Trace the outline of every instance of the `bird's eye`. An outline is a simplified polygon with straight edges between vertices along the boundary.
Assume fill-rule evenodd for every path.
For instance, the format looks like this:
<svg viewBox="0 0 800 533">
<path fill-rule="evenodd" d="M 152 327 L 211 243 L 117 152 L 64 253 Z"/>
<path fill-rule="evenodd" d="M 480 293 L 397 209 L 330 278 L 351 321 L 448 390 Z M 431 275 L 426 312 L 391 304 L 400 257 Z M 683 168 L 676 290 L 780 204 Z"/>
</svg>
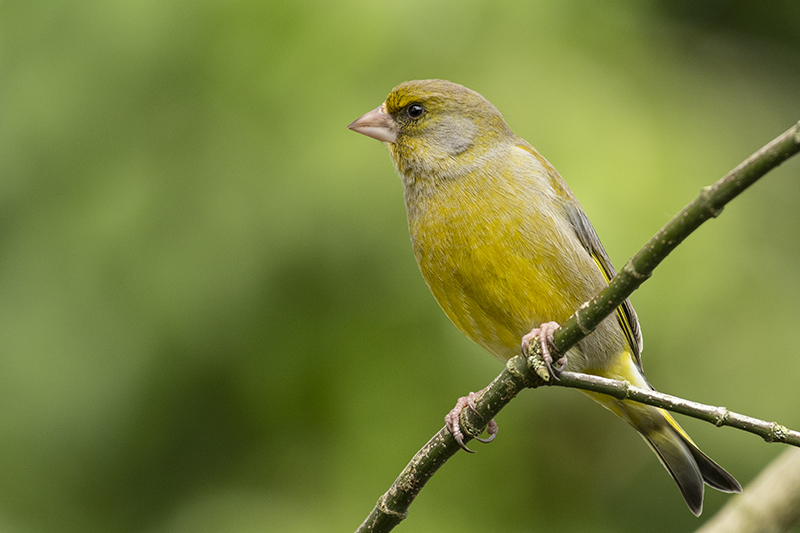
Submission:
<svg viewBox="0 0 800 533">
<path fill-rule="evenodd" d="M 424 107 L 419 104 L 411 104 L 406 108 L 406 112 L 409 117 L 413 119 L 419 118 L 425 111 Z"/>
</svg>

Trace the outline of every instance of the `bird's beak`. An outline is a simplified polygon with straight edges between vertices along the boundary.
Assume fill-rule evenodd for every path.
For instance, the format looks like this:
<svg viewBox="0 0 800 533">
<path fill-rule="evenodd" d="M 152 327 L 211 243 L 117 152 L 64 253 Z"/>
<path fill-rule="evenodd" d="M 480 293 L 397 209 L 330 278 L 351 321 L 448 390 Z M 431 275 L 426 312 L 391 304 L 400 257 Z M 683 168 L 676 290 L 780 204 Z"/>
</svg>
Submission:
<svg viewBox="0 0 800 533">
<path fill-rule="evenodd" d="M 385 110 L 385 105 L 384 104 L 362 116 L 347 126 L 349 129 L 383 142 L 395 143 L 397 139 L 397 124 L 393 118 Z"/>
</svg>

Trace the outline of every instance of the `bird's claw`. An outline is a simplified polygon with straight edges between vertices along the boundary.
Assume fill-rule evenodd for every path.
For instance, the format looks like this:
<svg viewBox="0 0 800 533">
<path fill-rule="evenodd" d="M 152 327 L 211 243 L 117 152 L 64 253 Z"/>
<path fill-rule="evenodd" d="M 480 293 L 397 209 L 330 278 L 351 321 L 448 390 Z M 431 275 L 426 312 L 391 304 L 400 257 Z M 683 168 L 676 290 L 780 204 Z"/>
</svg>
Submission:
<svg viewBox="0 0 800 533">
<path fill-rule="evenodd" d="M 522 337 L 522 350 L 523 354 L 527 354 L 528 348 L 530 343 L 534 338 L 539 337 L 542 354 L 542 359 L 549 373 L 555 380 L 559 380 L 559 374 L 566 368 L 566 355 L 563 356 L 554 363 L 551 353 L 550 347 L 554 341 L 554 332 L 560 328 L 559 323 L 551 322 L 542 323 L 538 328 L 534 328 L 527 334 Z"/>
<path fill-rule="evenodd" d="M 475 439 L 482 443 L 489 443 L 493 441 L 497 435 L 498 431 L 498 426 L 494 419 L 491 419 L 487 425 L 486 430 L 489 436 L 488 438 L 475 437 Z"/>
<path fill-rule="evenodd" d="M 454 407 L 445 417 L 446 427 L 452 435 L 461 448 L 470 453 L 476 453 L 468 448 L 464 442 L 464 436 L 460 428 L 459 418 L 464 408 L 469 407 L 472 411 L 477 413 L 475 400 L 482 391 L 477 392 L 470 392 L 468 396 L 460 397 Z M 488 443 L 494 440 L 498 432 L 498 426 L 492 418 L 487 425 L 486 430 L 489 436 L 488 438 L 475 437 L 479 442 Z"/>
</svg>

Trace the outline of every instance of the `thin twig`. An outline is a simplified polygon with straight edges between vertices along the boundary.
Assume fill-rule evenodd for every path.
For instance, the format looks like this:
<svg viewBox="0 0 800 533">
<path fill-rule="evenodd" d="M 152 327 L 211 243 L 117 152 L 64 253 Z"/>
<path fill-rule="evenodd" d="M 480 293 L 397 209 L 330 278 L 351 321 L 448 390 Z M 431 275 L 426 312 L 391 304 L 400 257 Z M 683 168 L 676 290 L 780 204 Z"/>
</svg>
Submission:
<svg viewBox="0 0 800 533">
<path fill-rule="evenodd" d="M 554 335 L 554 344 L 558 352 L 564 353 L 590 333 L 651 275 L 656 266 L 677 246 L 706 220 L 719 215 L 725 205 L 769 171 L 800 151 L 800 121 L 743 162 L 713 185 L 702 190 L 700 194 L 653 237 L 623 268 L 604 290 L 574 313 Z M 553 383 L 542 368 L 538 338 L 530 347 L 527 357 L 517 356 L 508 361 L 505 369 L 484 391 L 477 400 L 475 413 L 469 409 L 462 411 L 461 424 L 465 442 L 479 435 L 494 416 L 524 388 L 535 388 L 545 383 L 597 391 L 657 406 L 719 425 L 728 425 L 755 433 L 770 441 L 800 445 L 800 434 L 779 425 L 732 413 L 727 409 L 699 404 L 671 396 L 635 388 L 623 382 L 568 372 L 564 372 L 560 381 Z M 380 497 L 376 505 L 355 533 L 388 532 L 407 516 L 409 506 L 422 488 L 439 468 L 460 449 L 450 433 L 443 427 L 412 459 L 385 494 Z"/>
<path fill-rule="evenodd" d="M 760 436 L 767 442 L 780 442 L 800 447 L 800 432 L 791 430 L 774 422 L 769 422 L 733 412 L 724 407 L 707 405 L 651 390 L 635 387 L 624 381 L 618 381 L 597 376 L 571 372 L 562 372 L 556 385 L 603 393 L 619 399 L 627 399 L 654 406 L 709 422 L 719 427 L 728 426 L 750 432 Z"/>
</svg>

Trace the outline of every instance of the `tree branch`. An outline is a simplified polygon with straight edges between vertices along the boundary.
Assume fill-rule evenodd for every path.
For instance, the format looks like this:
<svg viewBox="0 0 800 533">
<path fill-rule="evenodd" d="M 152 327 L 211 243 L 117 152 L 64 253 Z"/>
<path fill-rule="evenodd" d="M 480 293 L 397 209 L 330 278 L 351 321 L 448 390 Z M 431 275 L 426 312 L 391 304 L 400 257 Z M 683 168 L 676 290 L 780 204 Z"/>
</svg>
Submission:
<svg viewBox="0 0 800 533">
<path fill-rule="evenodd" d="M 800 150 L 800 121 L 794 126 L 752 155 L 713 185 L 702 190 L 699 195 L 654 236 L 634 257 L 630 259 L 604 290 L 574 313 L 554 335 L 554 345 L 558 352 L 564 353 L 590 333 L 651 275 L 656 266 L 676 247 L 706 220 L 719 215 L 725 205 L 764 175 Z M 505 368 L 477 399 L 475 412 L 465 408 L 461 418 L 461 427 L 467 441 L 481 433 L 492 418 L 524 388 L 533 388 L 546 384 L 572 387 L 599 392 L 656 406 L 721 425 L 727 425 L 758 434 L 769 442 L 784 442 L 800 447 L 800 433 L 789 430 L 782 426 L 731 412 L 724 408 L 708 406 L 655 392 L 632 387 L 627 383 L 571 372 L 562 372 L 560 381 L 551 381 L 541 359 L 541 349 L 538 339 L 530 347 L 527 354 L 510 359 Z M 358 529 L 357 533 L 389 531 L 407 516 L 408 508 L 424 485 L 443 464 L 460 449 L 450 433 L 443 427 L 412 459 Z"/>
<path fill-rule="evenodd" d="M 787 449 L 768 465 L 744 490 L 742 494 L 733 496 L 719 512 L 699 529 L 696 533 L 730 533 L 779 532 L 790 531 L 800 520 L 800 449 Z"/>
<path fill-rule="evenodd" d="M 563 353 L 590 333 L 604 318 L 610 314 L 647 279 L 666 256 L 705 221 L 720 214 L 724 206 L 769 171 L 800 151 L 800 121 L 791 128 L 752 155 L 714 184 L 701 190 L 700 194 L 655 235 L 635 256 L 628 261 L 617 275 L 601 293 L 576 312 L 555 334 L 554 344 L 559 351 Z"/>
</svg>

